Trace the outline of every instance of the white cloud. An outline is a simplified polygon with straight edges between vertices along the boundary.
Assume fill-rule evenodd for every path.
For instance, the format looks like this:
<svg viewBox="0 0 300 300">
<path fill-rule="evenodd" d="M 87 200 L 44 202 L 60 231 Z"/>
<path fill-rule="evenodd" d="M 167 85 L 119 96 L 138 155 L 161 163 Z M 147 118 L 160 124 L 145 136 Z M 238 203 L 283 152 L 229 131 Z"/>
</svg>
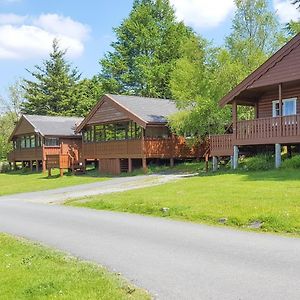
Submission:
<svg viewBox="0 0 300 300">
<path fill-rule="evenodd" d="M 1 24 L 1 17 L 0 20 L 0 45 L 0 59 L 25 59 L 35 57 L 42 57 L 48 54 L 51 50 L 51 46 L 54 38 L 59 38 L 61 48 L 68 49 L 67 55 L 70 57 L 78 57 L 84 52 L 84 42 L 89 34 L 89 27 L 79 22 L 73 20 L 69 17 L 60 16 L 56 14 L 43 14 L 36 18 L 31 18 L 27 17 L 21 20 L 22 16 L 14 15 L 7 15 L 2 20 Z M 4 21 L 5 20 L 10 19 L 10 22 Z"/>
<path fill-rule="evenodd" d="M 184 21 L 187 24 L 195 28 L 195 29 L 211 27 L 216 27 L 230 15 L 234 11 L 235 7 L 234 0 L 170 0 L 176 11 L 177 18 Z"/>
<path fill-rule="evenodd" d="M 20 24 L 24 22 L 27 18 L 27 16 L 24 16 L 11 13 L 7 13 L 9 14 L 0 14 L 0 24 Z"/>
<path fill-rule="evenodd" d="M 296 9 L 296 5 L 292 5 L 290 0 L 273 0 L 273 5 L 275 10 L 279 17 L 280 22 L 282 23 L 286 23 L 292 20 L 295 21 L 299 20 L 300 16 L 300 14 L 299 10 Z"/>
</svg>

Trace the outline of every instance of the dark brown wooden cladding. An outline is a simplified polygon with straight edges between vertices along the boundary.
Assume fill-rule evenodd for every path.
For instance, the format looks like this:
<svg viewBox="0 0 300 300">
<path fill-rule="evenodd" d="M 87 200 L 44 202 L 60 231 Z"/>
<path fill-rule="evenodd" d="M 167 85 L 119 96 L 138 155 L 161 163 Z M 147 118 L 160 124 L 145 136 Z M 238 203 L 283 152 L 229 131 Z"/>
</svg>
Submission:
<svg viewBox="0 0 300 300">
<path fill-rule="evenodd" d="M 128 117 L 122 112 L 118 110 L 113 106 L 111 104 L 104 100 L 100 107 L 97 110 L 90 120 L 89 120 L 87 124 L 91 124 L 104 123 L 122 120 L 128 120 Z"/>
<path fill-rule="evenodd" d="M 20 123 L 16 126 L 18 126 L 14 134 L 14 136 L 22 135 L 27 134 L 36 134 L 33 126 L 24 118 L 22 118 Z"/>
<path fill-rule="evenodd" d="M 11 162 L 15 161 L 19 161 L 42 160 L 43 158 L 43 148 L 41 147 L 37 147 L 39 148 L 34 148 L 16 149 L 11 151 L 8 156 L 8 160 Z"/>
<path fill-rule="evenodd" d="M 83 159 L 87 159 L 114 158 L 141 158 L 143 153 L 142 149 L 142 140 L 124 140 L 122 141 L 111 141 L 95 143 L 83 143 L 82 151 L 82 155 Z"/>
<path fill-rule="evenodd" d="M 284 56 L 282 60 L 277 63 L 258 79 L 252 84 L 251 88 L 253 88 L 271 85 L 275 83 L 279 83 L 288 82 L 300 79 L 300 40 L 293 50 L 288 53 L 288 55 Z"/>
<path fill-rule="evenodd" d="M 120 174 L 121 170 L 120 165 L 120 159 L 100 159 L 99 162 L 99 168 L 101 173 L 104 174 L 109 174 L 116 175 Z"/>
<path fill-rule="evenodd" d="M 274 87 L 274 91 L 268 92 L 261 97 L 258 102 L 258 117 L 261 118 L 265 118 L 272 117 L 272 101 L 277 100 L 278 100 L 279 97 L 278 88 Z M 292 98 L 297 98 L 297 114 L 300 113 L 300 82 L 298 86 L 297 86 L 285 88 L 284 84 L 283 86 L 282 93 L 282 97 L 283 99 Z"/>
</svg>

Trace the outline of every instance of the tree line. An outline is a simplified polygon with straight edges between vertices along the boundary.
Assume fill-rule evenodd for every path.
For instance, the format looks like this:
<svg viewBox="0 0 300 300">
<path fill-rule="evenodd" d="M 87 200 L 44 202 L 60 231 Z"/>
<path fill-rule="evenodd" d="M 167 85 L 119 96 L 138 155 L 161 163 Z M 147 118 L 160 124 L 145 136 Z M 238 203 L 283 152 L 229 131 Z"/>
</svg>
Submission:
<svg viewBox="0 0 300 300">
<path fill-rule="evenodd" d="M 230 121 L 230 111 L 226 109 L 221 110 L 217 103 L 223 96 L 260 65 L 286 42 L 300 31 L 300 22 L 291 21 L 283 27 L 279 22 L 276 15 L 269 8 L 267 0 L 235 0 L 236 10 L 232 20 L 231 33 L 226 38 L 223 46 L 217 47 L 210 41 L 205 39 L 176 18 L 174 9 L 167 0 L 134 0 L 132 10 L 119 26 L 114 28 L 115 38 L 111 45 L 111 50 L 99 61 L 100 71 L 91 78 L 83 78 L 79 70 L 66 59 L 66 50 L 60 48 L 58 39 L 53 40 L 52 50 L 48 58 L 28 72 L 29 76 L 13 84 L 10 88 L 8 101 L 1 100 L 4 105 L 4 111 L 0 117 L 0 159 L 5 157 L 10 148 L 7 139 L 20 113 L 46 115 L 85 116 L 104 93 L 125 94 L 174 99 L 181 112 L 170 118 L 170 126 L 175 133 L 192 135 L 197 139 L 202 138 L 211 133 L 221 133 Z M 252 111 L 246 108 L 241 108 L 239 114 L 241 118 L 250 116 Z M 291 0 L 294 4 L 299 8 L 299 0 Z"/>
</svg>

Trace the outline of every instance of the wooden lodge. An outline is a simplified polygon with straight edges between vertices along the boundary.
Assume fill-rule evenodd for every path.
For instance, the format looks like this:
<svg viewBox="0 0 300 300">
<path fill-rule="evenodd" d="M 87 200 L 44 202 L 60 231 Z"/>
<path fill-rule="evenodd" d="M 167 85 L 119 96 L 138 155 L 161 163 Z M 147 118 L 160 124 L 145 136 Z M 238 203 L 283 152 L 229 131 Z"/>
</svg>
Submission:
<svg viewBox="0 0 300 300">
<path fill-rule="evenodd" d="M 77 128 L 76 132 L 82 133 L 82 151 L 81 155 L 84 162 L 90 161 L 94 161 L 98 164 L 100 173 L 118 174 L 122 172 L 130 172 L 134 169 L 147 168 L 147 164 L 156 162 L 163 159 L 169 161 L 170 165 L 173 165 L 175 159 L 190 159 L 200 155 L 195 149 L 191 149 L 187 146 L 184 138 L 172 135 L 167 125 L 167 117 L 177 112 L 176 104 L 173 101 L 165 99 L 157 99 L 132 96 L 110 95 L 104 95 L 83 121 Z"/>
<path fill-rule="evenodd" d="M 14 165 L 14 169 L 16 169 L 16 163 L 21 162 L 23 167 L 28 166 L 32 171 L 35 167 L 36 170 L 42 169 L 44 171 L 51 168 L 70 169 L 77 163 L 79 162 L 81 145 L 81 135 L 76 133 L 75 132 L 75 128 L 82 120 L 82 118 L 51 116 L 23 115 L 17 124 L 10 138 L 13 143 L 13 150 L 9 153 L 8 158 L 9 162 Z"/>
<path fill-rule="evenodd" d="M 300 33 L 289 42 L 249 76 L 236 87 L 220 101 L 221 108 L 227 105 L 232 105 L 232 134 L 227 134 L 210 136 L 210 151 L 216 165 L 217 157 L 226 156 L 232 156 L 233 167 L 236 168 L 238 163 L 238 153 L 248 146 L 259 148 L 274 146 L 275 154 L 275 165 L 279 168 L 281 161 L 281 150 L 282 146 L 300 145 Z M 254 118 L 250 120 L 238 120 L 237 110 L 239 105 L 254 107 Z"/>
</svg>

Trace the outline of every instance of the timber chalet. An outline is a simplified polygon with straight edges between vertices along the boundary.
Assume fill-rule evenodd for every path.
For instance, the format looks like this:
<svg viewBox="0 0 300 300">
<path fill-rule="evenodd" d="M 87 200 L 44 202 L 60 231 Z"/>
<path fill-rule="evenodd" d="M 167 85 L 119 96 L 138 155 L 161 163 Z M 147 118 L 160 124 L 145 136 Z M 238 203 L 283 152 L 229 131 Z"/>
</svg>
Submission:
<svg viewBox="0 0 300 300">
<path fill-rule="evenodd" d="M 228 156 L 232 156 L 233 167 L 237 169 L 239 151 L 243 152 L 250 148 L 257 153 L 270 150 L 275 151 L 275 166 L 279 168 L 281 161 L 281 152 L 282 146 L 292 146 L 300 148 L 300 104 L 299 100 L 300 96 L 300 34 L 298 34 L 264 63 L 223 98 L 219 103 L 221 107 L 228 105 L 232 105 L 232 134 L 227 134 L 210 136 L 210 153 L 213 157 L 214 167 L 216 169 L 217 157 Z M 255 112 L 255 117 L 251 120 L 239 120 L 237 114 L 238 105 L 249 106 L 253 107 Z"/>
</svg>

